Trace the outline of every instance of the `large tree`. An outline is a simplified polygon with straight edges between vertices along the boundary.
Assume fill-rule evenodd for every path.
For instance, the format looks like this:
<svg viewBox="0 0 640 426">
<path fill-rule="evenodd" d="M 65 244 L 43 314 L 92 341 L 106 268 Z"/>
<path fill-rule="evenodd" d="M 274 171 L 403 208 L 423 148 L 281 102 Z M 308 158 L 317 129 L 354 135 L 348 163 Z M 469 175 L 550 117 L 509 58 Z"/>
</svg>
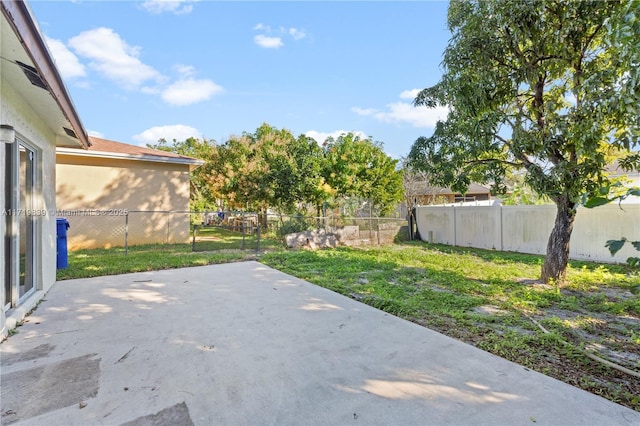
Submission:
<svg viewBox="0 0 640 426">
<path fill-rule="evenodd" d="M 296 138 L 288 129 L 278 129 L 264 122 L 254 133 L 245 132 L 240 136 L 234 136 L 218 146 L 211 162 L 212 171 L 210 182 L 217 192 L 223 194 L 231 207 L 263 211 L 271 207 L 283 212 L 292 212 L 301 203 L 311 203 L 318 207 L 330 195 L 321 175 L 322 150 L 314 140 L 303 135 Z"/>
<path fill-rule="evenodd" d="M 340 135 L 337 139 L 329 138 L 324 145 L 324 160 L 323 175 L 325 180 L 336 192 L 337 196 L 348 197 L 352 196 L 364 198 L 371 202 L 375 209 L 383 215 L 390 212 L 403 197 L 402 173 L 397 167 L 398 160 L 393 159 L 384 153 L 381 143 L 361 138 L 351 133 Z"/>
<path fill-rule="evenodd" d="M 413 145 L 410 156 L 415 167 L 429 171 L 437 178 L 435 183 L 464 191 L 470 182 L 491 183 L 496 191 L 504 190 L 504 174 L 510 169 L 525 170 L 525 183 L 539 194 L 548 196 L 557 206 L 555 223 L 549 239 L 541 275 L 542 281 L 562 283 L 565 279 L 570 239 L 578 206 L 583 195 L 608 186 L 606 167 L 613 154 L 626 153 L 621 165 L 638 167 L 640 159 L 631 149 L 638 144 L 640 136 L 640 7 L 639 1 L 503 0 L 463 1 L 452 0 L 448 12 L 448 25 L 452 35 L 443 57 L 443 77 L 435 86 L 422 90 L 415 99 L 415 104 L 431 107 L 446 106 L 450 109 L 446 121 L 438 123 L 432 136 L 420 138 Z"/>
</svg>

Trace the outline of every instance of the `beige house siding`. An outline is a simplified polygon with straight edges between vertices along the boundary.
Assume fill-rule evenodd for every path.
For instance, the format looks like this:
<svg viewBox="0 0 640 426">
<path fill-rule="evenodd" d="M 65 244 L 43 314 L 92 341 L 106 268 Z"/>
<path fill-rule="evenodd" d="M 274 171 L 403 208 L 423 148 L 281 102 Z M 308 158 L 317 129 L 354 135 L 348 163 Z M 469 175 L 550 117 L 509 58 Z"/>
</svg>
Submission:
<svg viewBox="0 0 640 426">
<path fill-rule="evenodd" d="M 67 219 L 71 226 L 67 234 L 69 250 L 88 248 L 106 248 L 125 245 L 125 227 L 128 228 L 128 245 L 156 243 L 187 243 L 189 239 L 189 214 L 164 214 L 169 211 L 188 211 L 190 190 L 189 165 L 146 161 L 69 155 L 58 153 L 56 168 L 56 191 L 59 216 Z M 128 223 L 125 212 L 129 212 Z M 151 213 L 137 213 L 142 210 Z"/>
</svg>

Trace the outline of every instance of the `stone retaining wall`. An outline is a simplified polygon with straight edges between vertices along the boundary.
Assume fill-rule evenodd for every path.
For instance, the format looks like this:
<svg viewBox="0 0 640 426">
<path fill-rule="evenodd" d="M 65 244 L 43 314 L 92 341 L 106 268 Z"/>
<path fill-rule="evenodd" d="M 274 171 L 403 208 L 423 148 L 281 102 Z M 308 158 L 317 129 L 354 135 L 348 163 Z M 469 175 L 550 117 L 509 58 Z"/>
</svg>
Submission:
<svg viewBox="0 0 640 426">
<path fill-rule="evenodd" d="M 407 228 L 394 223 L 378 224 L 378 230 L 360 230 L 358 226 L 344 226 L 335 228 L 321 229 L 290 234 L 285 237 L 287 246 L 291 248 L 306 248 L 311 249 L 333 247 L 340 245 L 353 247 L 354 246 L 384 245 L 393 243 L 400 230 Z"/>
</svg>

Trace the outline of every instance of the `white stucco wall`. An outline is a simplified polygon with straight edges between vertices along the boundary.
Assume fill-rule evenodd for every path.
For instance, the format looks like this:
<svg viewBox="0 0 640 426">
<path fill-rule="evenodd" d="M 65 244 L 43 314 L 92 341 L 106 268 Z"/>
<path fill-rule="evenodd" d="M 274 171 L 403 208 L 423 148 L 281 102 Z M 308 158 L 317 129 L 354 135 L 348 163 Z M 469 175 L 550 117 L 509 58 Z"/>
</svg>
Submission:
<svg viewBox="0 0 640 426">
<path fill-rule="evenodd" d="M 37 149 L 37 193 L 35 201 L 35 207 L 50 212 L 55 212 L 55 135 L 43 122 L 20 95 L 3 79 L 0 88 L 0 123 L 13 126 L 17 137 L 24 140 Z M 48 214 L 39 218 L 36 234 L 36 250 L 35 257 L 37 264 L 35 280 L 36 294 L 21 303 L 20 309 L 28 311 L 56 281 L 56 215 Z M 4 245 L 1 245 L 0 253 L 5 260 Z M 2 209 L 6 208 L 2 199 Z M 4 222 L 2 228 L 4 232 Z"/>
<path fill-rule="evenodd" d="M 435 206 L 427 208 L 417 206 L 418 212 L 416 219 L 417 227 L 423 241 L 428 241 L 432 238 L 431 242 L 452 245 L 456 245 L 455 234 L 455 211 L 453 207 L 445 207 Z"/>
<path fill-rule="evenodd" d="M 501 212 L 500 207 L 487 206 L 489 207 L 472 206 L 464 208 L 455 208 L 456 222 L 456 244 L 462 246 L 474 247 L 501 250 L 501 236 L 500 225 Z"/>
<path fill-rule="evenodd" d="M 535 254 L 544 254 L 549 236 L 554 224 L 556 210 L 555 206 L 450 207 L 416 207 L 416 220 L 422 241 L 428 241 L 431 234 L 435 243 L 510 251 Z M 579 208 L 577 214 L 570 246 L 570 258 L 576 259 L 618 263 L 624 263 L 628 257 L 640 255 L 629 243 L 613 257 L 605 246 L 606 241 L 624 237 L 632 241 L 640 241 L 640 204 L 610 204 L 593 209 Z"/>
<path fill-rule="evenodd" d="M 505 206 L 501 207 L 503 222 L 502 235 L 502 250 L 507 251 L 535 254 L 545 254 L 548 238 L 553 228 L 556 213 L 556 209 L 555 205 L 543 205 L 539 206 Z"/>
</svg>

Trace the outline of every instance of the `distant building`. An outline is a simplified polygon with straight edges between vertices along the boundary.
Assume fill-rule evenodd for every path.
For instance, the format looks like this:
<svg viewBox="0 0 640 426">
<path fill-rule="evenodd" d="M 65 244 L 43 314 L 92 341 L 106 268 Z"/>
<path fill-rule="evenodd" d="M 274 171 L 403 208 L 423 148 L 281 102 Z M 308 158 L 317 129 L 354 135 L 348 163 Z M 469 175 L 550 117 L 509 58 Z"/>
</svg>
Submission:
<svg viewBox="0 0 640 426">
<path fill-rule="evenodd" d="M 481 201 L 486 201 L 491 200 L 491 196 L 490 189 L 481 185 L 473 183 L 469 185 L 468 191 L 464 194 L 453 191 L 450 188 L 436 187 L 429 185 L 427 181 L 416 185 L 415 200 L 417 205 L 427 205 L 451 203 Z"/>
</svg>

